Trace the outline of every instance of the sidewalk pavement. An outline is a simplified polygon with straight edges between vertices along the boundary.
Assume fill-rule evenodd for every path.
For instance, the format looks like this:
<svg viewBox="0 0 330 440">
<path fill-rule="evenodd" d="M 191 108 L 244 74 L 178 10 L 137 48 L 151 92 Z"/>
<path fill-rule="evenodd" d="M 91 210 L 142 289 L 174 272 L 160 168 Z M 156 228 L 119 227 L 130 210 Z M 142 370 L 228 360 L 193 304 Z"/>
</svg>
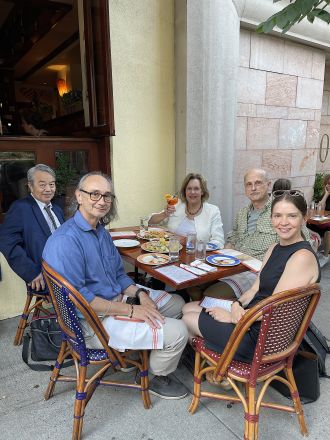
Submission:
<svg viewBox="0 0 330 440">
<path fill-rule="evenodd" d="M 176 401 L 163 400 L 151 395 L 152 409 L 145 410 L 138 392 L 117 388 L 99 387 L 86 409 L 83 432 L 83 439 L 97 440 L 106 438 L 110 440 L 166 440 L 170 439 L 191 440 L 231 440 L 243 438 L 243 413 L 241 405 L 234 405 L 228 409 L 226 402 L 211 400 L 204 398 L 195 414 L 191 415 L 186 411 L 190 403 L 193 383 L 191 373 L 182 365 L 176 372 L 176 376 L 190 391 L 187 398 Z M 56 385 L 54 396 L 48 401 L 43 401 L 43 394 L 48 384 L 49 372 L 33 372 L 21 360 L 21 347 L 13 347 L 13 340 L 17 325 L 18 318 L 0 321 L 0 439 L 5 440 L 23 440 L 70 439 L 72 432 L 74 394 L 74 385 L 62 383 Z M 305 418 L 309 432 L 309 440 L 322 440 L 330 438 L 330 379 L 321 378 L 321 396 L 315 403 L 304 405 Z M 278 438 L 294 440 L 302 439 L 297 420 L 295 415 L 272 410 L 262 409 L 260 416 L 260 440 L 277 440 Z M 330 263 L 322 268 L 322 296 L 313 320 L 326 337 L 330 338 L 329 320 L 330 314 Z M 285 398 L 270 388 L 267 394 L 279 402 L 286 402 Z M 327 369 L 330 374 L 330 356 L 327 360 Z"/>
</svg>

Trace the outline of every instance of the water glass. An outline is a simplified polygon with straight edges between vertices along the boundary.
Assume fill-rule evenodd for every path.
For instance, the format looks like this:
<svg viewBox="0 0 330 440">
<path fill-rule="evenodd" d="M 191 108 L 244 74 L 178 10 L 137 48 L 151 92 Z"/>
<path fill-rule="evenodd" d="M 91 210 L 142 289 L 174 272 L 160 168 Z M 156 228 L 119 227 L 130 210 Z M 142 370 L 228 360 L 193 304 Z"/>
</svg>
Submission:
<svg viewBox="0 0 330 440">
<path fill-rule="evenodd" d="M 145 233 L 148 229 L 148 217 L 140 217 L 140 226 L 139 235 L 143 237 Z"/>
<path fill-rule="evenodd" d="M 187 254 L 191 254 L 195 253 L 196 245 L 196 234 L 192 233 L 191 233 L 187 235 L 186 246 L 186 252 Z"/>
<path fill-rule="evenodd" d="M 206 243 L 202 240 L 198 240 L 197 245 L 196 243 L 195 259 L 204 261 L 206 257 Z"/>
<path fill-rule="evenodd" d="M 315 201 L 312 201 L 309 206 L 309 209 L 312 211 L 314 211 L 316 207 L 316 205 Z"/>
<path fill-rule="evenodd" d="M 321 217 L 321 213 L 323 209 L 322 205 L 323 204 L 319 203 L 316 205 L 316 209 L 317 213 L 316 216 L 319 217 Z"/>
<path fill-rule="evenodd" d="M 169 238 L 169 242 L 168 245 L 170 261 L 177 261 L 179 260 L 179 256 L 180 244 L 179 239 L 176 237 L 173 236 Z"/>
</svg>

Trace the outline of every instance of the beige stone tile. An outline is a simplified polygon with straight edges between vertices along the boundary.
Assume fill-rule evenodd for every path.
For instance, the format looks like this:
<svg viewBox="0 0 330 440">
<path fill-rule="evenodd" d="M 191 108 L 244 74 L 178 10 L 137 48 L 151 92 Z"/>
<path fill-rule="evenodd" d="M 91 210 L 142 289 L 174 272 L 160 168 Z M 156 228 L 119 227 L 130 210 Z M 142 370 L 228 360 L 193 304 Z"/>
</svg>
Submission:
<svg viewBox="0 0 330 440">
<path fill-rule="evenodd" d="M 324 80 L 325 70 L 325 52 L 314 50 L 313 53 L 312 75 L 312 78 L 322 80 Z"/>
<path fill-rule="evenodd" d="M 256 116 L 258 117 L 271 118 L 279 118 L 286 119 L 288 116 L 288 109 L 287 107 L 283 107 L 264 105 L 257 105 L 256 108 Z"/>
<path fill-rule="evenodd" d="M 296 106 L 300 108 L 321 109 L 322 105 L 323 87 L 323 81 L 319 80 L 304 78 L 299 78 L 298 77 Z"/>
<path fill-rule="evenodd" d="M 291 176 L 307 176 L 315 174 L 317 155 L 317 151 L 314 149 L 304 149 L 300 150 L 292 150 L 292 155 Z"/>
<path fill-rule="evenodd" d="M 284 68 L 283 72 L 286 74 L 295 75 L 297 76 L 311 78 L 312 74 L 313 54 L 313 49 L 289 41 L 285 41 L 284 58 Z"/>
<path fill-rule="evenodd" d="M 248 205 L 249 205 L 249 199 L 244 195 L 236 195 L 233 202 L 233 217 L 234 219 L 239 210 Z"/>
<path fill-rule="evenodd" d="M 288 110 L 287 119 L 291 119 L 308 120 L 314 120 L 315 118 L 315 110 L 306 109 L 294 108 L 288 108 Z"/>
<path fill-rule="evenodd" d="M 280 120 L 279 137 L 279 148 L 292 149 L 297 149 L 305 147 L 306 139 L 306 132 L 307 122 L 298 120 Z"/>
<path fill-rule="evenodd" d="M 310 177 L 312 176 L 301 176 L 297 177 L 293 177 L 290 179 L 292 183 L 292 188 L 300 189 L 303 187 L 308 187 L 311 185 L 310 182 Z"/>
<path fill-rule="evenodd" d="M 273 73 L 267 73 L 266 98 L 266 105 L 295 107 L 297 82 L 297 77 L 293 76 Z"/>
<path fill-rule="evenodd" d="M 238 150 L 246 150 L 246 146 L 247 128 L 247 117 L 237 117 L 236 119 L 236 123 L 235 144 L 235 149 Z"/>
<path fill-rule="evenodd" d="M 314 120 L 319 121 L 321 120 L 321 110 L 315 110 L 315 115 Z"/>
<path fill-rule="evenodd" d="M 241 151 L 235 151 L 234 166 L 234 182 L 239 182 L 243 189 L 243 181 L 244 175 L 246 171 L 252 168 L 260 168 L 262 161 L 262 151 L 250 151 L 245 150 Z"/>
<path fill-rule="evenodd" d="M 330 92 L 326 91 L 324 91 L 322 99 L 322 105 L 321 114 L 323 115 L 327 115 L 329 114 L 328 110 L 329 102 L 329 98 Z"/>
<path fill-rule="evenodd" d="M 277 148 L 278 144 L 279 119 L 254 118 L 248 118 L 247 143 L 247 150 L 262 149 L 266 149 Z"/>
<path fill-rule="evenodd" d="M 262 168 L 268 171 L 269 177 L 275 180 L 281 177 L 289 177 L 291 169 L 291 162 L 292 152 L 289 150 L 274 150 L 272 151 L 264 151 L 262 159 Z"/>
<path fill-rule="evenodd" d="M 249 67 L 250 57 L 250 49 L 251 35 L 251 31 L 247 31 L 247 30 L 242 29 L 240 30 L 239 49 L 239 62 L 240 66 L 245 67 Z"/>
<path fill-rule="evenodd" d="M 267 71 L 283 73 L 284 53 L 284 40 L 280 39 L 281 38 L 251 33 L 251 44 L 250 67 L 253 68 Z"/>
<path fill-rule="evenodd" d="M 324 125 L 330 125 L 330 116 L 321 116 L 321 124 Z"/>
<path fill-rule="evenodd" d="M 237 105 L 237 116 L 246 116 L 255 117 L 256 115 L 256 105 L 254 104 L 250 104 L 238 102 Z"/>
<path fill-rule="evenodd" d="M 242 67 L 239 68 L 238 91 L 238 102 L 242 103 L 257 104 L 265 104 L 266 80 L 266 72 L 265 72 Z"/>
<path fill-rule="evenodd" d="M 320 125 L 320 121 L 308 121 L 307 123 L 306 138 L 306 147 L 307 149 L 318 148 L 319 144 Z"/>
</svg>

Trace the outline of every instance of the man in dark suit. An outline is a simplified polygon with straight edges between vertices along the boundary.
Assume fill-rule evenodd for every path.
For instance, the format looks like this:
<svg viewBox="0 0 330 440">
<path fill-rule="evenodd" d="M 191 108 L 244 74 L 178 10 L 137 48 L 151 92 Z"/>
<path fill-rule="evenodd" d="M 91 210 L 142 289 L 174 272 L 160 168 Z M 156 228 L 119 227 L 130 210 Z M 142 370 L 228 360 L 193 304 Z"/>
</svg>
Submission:
<svg viewBox="0 0 330 440">
<path fill-rule="evenodd" d="M 13 271 L 27 283 L 34 290 L 38 292 L 45 289 L 45 283 L 41 271 L 41 259 L 44 246 L 48 238 L 64 221 L 64 216 L 61 208 L 51 202 L 56 190 L 54 171 L 46 165 L 38 164 L 28 170 L 27 175 L 28 184 L 31 194 L 25 198 L 15 201 L 10 207 L 5 217 L 5 221 L 0 227 L 0 249 Z"/>
</svg>

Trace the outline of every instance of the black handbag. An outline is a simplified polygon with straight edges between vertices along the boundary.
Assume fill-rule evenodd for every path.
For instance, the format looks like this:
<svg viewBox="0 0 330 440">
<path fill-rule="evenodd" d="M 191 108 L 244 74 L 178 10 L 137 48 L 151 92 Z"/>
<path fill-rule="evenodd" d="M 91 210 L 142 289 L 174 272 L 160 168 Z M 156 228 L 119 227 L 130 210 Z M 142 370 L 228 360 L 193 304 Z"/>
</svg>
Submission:
<svg viewBox="0 0 330 440">
<path fill-rule="evenodd" d="M 31 341 L 31 359 L 35 362 L 56 360 L 59 353 L 62 341 L 62 335 L 56 316 L 51 315 L 46 317 L 40 317 L 32 319 L 30 326 L 30 333 L 27 332 L 24 337 L 23 343 L 22 356 L 23 361 L 32 369 L 36 371 L 45 371 L 54 369 L 52 365 L 39 364 L 32 364 L 28 362 L 29 354 L 29 347 Z M 73 365 L 73 361 L 70 361 L 63 364 L 62 367 Z"/>
<path fill-rule="evenodd" d="M 301 401 L 304 404 L 314 402 L 319 398 L 320 394 L 319 369 L 318 362 L 318 357 L 313 353 L 299 350 L 294 358 L 292 370 L 299 393 Z M 289 388 L 281 382 L 275 380 L 271 382 L 271 386 L 284 396 L 291 399 Z M 277 375 L 285 377 L 284 372 L 282 371 Z"/>
</svg>

